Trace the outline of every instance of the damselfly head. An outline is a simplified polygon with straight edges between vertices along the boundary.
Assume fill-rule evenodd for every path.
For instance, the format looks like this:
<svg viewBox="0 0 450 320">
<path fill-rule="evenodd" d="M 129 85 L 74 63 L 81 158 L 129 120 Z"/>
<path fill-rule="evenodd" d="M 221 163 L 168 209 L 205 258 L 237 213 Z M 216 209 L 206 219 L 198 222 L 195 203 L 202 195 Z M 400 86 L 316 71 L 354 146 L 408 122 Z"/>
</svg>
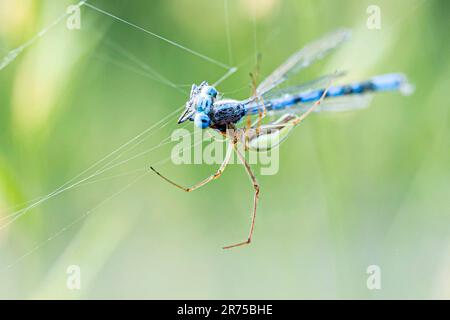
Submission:
<svg viewBox="0 0 450 320">
<path fill-rule="evenodd" d="M 194 121 L 196 125 L 202 128 L 208 127 L 210 122 L 208 115 L 215 100 L 218 94 L 218 92 L 214 87 L 209 85 L 205 80 L 198 86 L 193 83 L 191 90 L 189 99 L 186 103 L 185 109 L 180 117 L 178 121 L 179 124 L 184 122 L 188 120 Z"/>
</svg>

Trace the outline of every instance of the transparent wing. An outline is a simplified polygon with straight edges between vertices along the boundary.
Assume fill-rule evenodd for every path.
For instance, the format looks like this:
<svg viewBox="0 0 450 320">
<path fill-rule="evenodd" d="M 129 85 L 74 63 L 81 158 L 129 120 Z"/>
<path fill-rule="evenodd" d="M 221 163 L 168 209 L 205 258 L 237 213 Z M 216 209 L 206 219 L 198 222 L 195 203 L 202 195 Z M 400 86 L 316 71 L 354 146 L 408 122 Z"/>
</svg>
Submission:
<svg viewBox="0 0 450 320">
<path fill-rule="evenodd" d="M 368 94 L 348 96 L 337 97 L 333 98 L 328 98 L 322 101 L 322 103 L 316 108 L 314 112 L 343 112 L 366 108 L 369 107 L 371 102 L 373 98 L 373 94 L 368 93 Z M 309 103 L 300 103 L 289 108 L 278 110 L 272 110 L 267 113 L 268 119 L 276 119 L 281 114 L 301 114 L 305 112 L 313 106 L 313 102 Z"/>
<path fill-rule="evenodd" d="M 317 60 L 322 58 L 331 51 L 350 38 L 351 32 L 346 29 L 339 29 L 326 35 L 320 39 L 313 42 L 294 54 L 290 57 L 258 86 L 256 92 L 257 96 L 262 96 L 283 82 L 294 74 L 307 67 Z"/>
<path fill-rule="evenodd" d="M 354 110 L 367 108 L 370 104 L 373 98 L 373 94 L 362 94 L 364 95 L 359 95 L 345 96 L 325 99 L 317 108 L 314 112 L 342 112 Z M 311 107 L 312 103 L 310 104 L 299 104 L 295 109 L 302 113 L 306 111 Z"/>
<path fill-rule="evenodd" d="M 373 96 L 372 94 L 366 94 L 364 95 L 339 97 L 335 98 L 331 98 L 328 100 L 324 100 L 320 106 L 318 106 L 315 112 L 342 112 L 360 109 L 367 108 L 372 100 Z M 314 103 L 309 103 L 307 104 L 299 104 L 290 108 L 277 111 L 270 111 L 267 115 L 267 119 L 269 122 L 262 125 L 259 130 L 261 132 L 273 130 L 279 130 L 282 126 L 284 119 L 293 119 L 292 117 L 296 115 L 300 115 L 306 112 Z M 287 133 L 291 130 L 289 129 L 286 133 Z"/>
<path fill-rule="evenodd" d="M 293 95 L 319 89 L 323 89 L 334 83 L 336 79 L 337 79 L 345 75 L 345 72 L 338 72 L 340 73 L 335 73 L 328 75 L 326 75 L 306 83 L 277 90 L 272 90 L 268 92 L 262 96 L 264 100 L 268 100 L 280 98 L 286 95 Z"/>
</svg>

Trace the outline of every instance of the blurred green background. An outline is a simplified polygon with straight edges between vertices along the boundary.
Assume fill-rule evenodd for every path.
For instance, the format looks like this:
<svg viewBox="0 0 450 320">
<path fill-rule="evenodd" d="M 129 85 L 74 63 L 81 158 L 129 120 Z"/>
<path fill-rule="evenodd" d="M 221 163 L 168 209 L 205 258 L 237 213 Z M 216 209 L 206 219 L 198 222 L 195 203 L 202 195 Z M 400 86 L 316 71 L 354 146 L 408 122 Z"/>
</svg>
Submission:
<svg viewBox="0 0 450 320">
<path fill-rule="evenodd" d="M 0 230 L 0 298 L 206 298 L 304 299 L 315 298 L 450 298 L 450 150 L 449 146 L 450 30 L 450 2 L 445 0 L 362 1 L 358 0 L 324 1 L 262 0 L 199 1 L 120 1 L 90 0 L 92 4 L 155 33 L 240 69 L 217 88 L 235 98 L 244 98 L 251 93 L 248 73 L 254 69 L 255 50 L 262 53 L 261 72 L 265 76 L 300 46 L 340 26 L 350 27 L 354 33 L 352 41 L 331 57 L 302 73 L 295 81 L 306 81 L 336 68 L 349 71 L 348 81 L 389 72 L 405 72 L 416 86 L 415 95 L 406 98 L 396 93 L 378 95 L 369 109 L 343 114 L 313 115 L 290 136 L 280 149 L 280 170 L 275 176 L 259 176 L 261 195 L 254 241 L 249 247 L 224 252 L 220 246 L 243 240 L 247 233 L 253 192 L 242 166 L 231 165 L 221 179 L 193 193 L 185 194 L 150 173 L 117 195 L 150 164 L 168 158 L 173 144 L 152 150 L 176 128 L 176 113 L 165 127 L 152 130 L 142 143 L 117 159 L 116 163 L 150 149 L 142 156 L 116 167 L 29 210 L 20 218 Z M 226 70 L 92 9 L 81 8 L 81 30 L 67 30 L 65 20 L 43 36 L 0 73 L 0 221 L 3 226 L 28 201 L 51 192 L 182 105 L 187 98 L 190 83 L 218 80 Z M 0 56 L 27 41 L 64 12 L 71 1 L 0 0 Z M 175 165 L 168 161 L 158 168 L 186 186 L 198 181 L 216 169 L 216 165 Z M 81 267 L 81 290 L 66 289 L 67 269 L 71 264 Z M 380 266 L 382 290 L 367 290 L 367 266 Z M 369 30 L 366 26 L 368 5 L 381 7 L 381 30 Z M 149 67 L 179 85 L 177 89 L 151 79 Z"/>
</svg>

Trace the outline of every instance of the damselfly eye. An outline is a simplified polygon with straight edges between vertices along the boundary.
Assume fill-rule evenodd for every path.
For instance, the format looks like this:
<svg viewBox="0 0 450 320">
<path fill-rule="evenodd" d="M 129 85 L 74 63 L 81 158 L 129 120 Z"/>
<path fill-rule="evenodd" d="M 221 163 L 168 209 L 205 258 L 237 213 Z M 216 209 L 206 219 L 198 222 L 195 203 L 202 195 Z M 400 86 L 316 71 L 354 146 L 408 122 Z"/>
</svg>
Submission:
<svg viewBox="0 0 450 320">
<path fill-rule="evenodd" d="M 215 98 L 216 97 L 218 93 L 216 89 L 214 87 L 210 86 L 208 87 L 207 88 L 207 94 L 210 96 Z"/>
<path fill-rule="evenodd" d="M 205 113 L 201 112 L 202 113 L 197 113 L 194 118 L 194 124 L 198 127 L 202 129 L 209 127 L 210 123 L 210 119 Z"/>
</svg>

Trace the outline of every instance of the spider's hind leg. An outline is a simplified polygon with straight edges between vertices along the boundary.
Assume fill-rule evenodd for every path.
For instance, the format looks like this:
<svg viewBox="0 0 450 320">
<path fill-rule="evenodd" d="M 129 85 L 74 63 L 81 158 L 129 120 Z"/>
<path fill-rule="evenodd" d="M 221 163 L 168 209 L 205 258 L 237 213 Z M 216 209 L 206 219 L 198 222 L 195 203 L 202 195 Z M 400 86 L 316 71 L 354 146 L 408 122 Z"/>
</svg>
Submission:
<svg viewBox="0 0 450 320">
<path fill-rule="evenodd" d="M 254 190 L 254 194 L 253 207 L 251 217 L 250 229 L 248 235 L 247 240 L 237 243 L 223 247 L 223 249 L 229 249 L 242 246 L 247 245 L 251 243 L 255 225 L 255 221 L 256 217 L 258 200 L 259 200 L 260 188 L 259 184 L 250 166 L 246 160 L 244 156 L 239 150 L 236 144 L 232 145 L 239 159 L 244 166 L 247 173 L 253 186 Z"/>
</svg>

